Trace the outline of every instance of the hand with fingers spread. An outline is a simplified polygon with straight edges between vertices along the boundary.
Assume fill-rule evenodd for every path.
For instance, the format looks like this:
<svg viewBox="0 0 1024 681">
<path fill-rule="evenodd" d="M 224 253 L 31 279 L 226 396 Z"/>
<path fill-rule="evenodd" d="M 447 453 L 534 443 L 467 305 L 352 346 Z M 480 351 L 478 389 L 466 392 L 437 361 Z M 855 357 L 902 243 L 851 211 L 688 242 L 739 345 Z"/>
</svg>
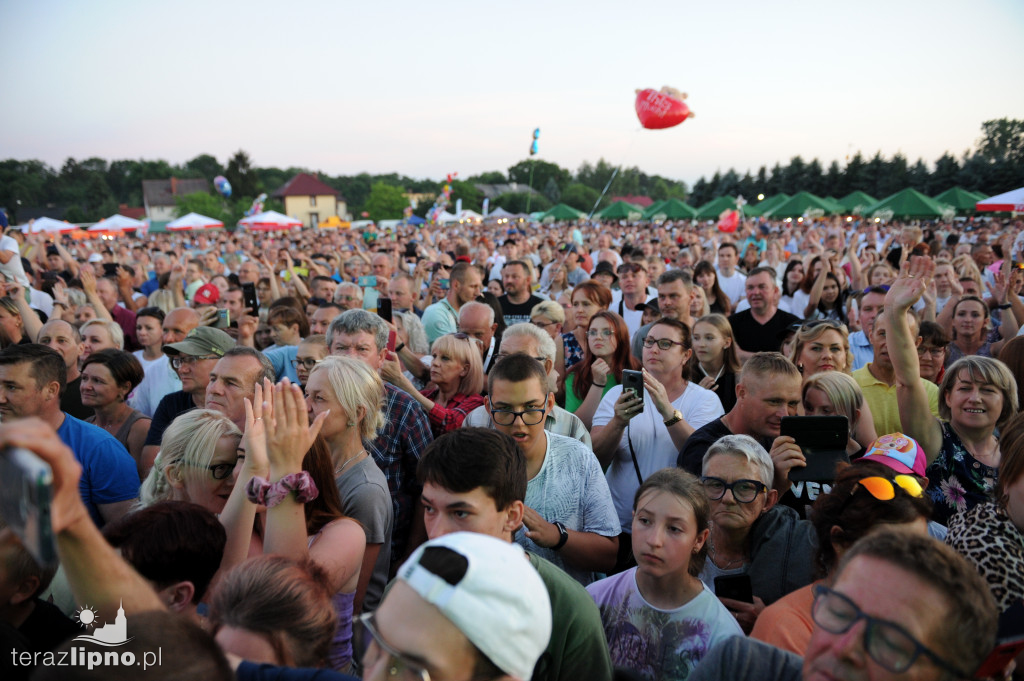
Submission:
<svg viewBox="0 0 1024 681">
<path fill-rule="evenodd" d="M 245 397 L 246 419 L 246 426 L 242 441 L 242 447 L 245 452 L 245 456 L 239 481 L 244 483 L 254 476 L 265 477 L 269 475 L 270 466 L 267 452 L 266 433 L 266 419 L 270 418 L 273 412 L 272 404 L 263 400 L 269 396 L 272 385 L 269 380 L 264 379 L 263 385 L 257 384 L 255 388 L 255 394 L 251 402 Z"/>
<path fill-rule="evenodd" d="M 922 256 L 915 256 L 901 266 L 899 274 L 892 284 L 889 291 L 886 295 L 885 302 L 886 309 L 897 309 L 906 310 L 910 308 L 922 297 L 934 272 L 934 263 L 930 258 Z"/>
</svg>

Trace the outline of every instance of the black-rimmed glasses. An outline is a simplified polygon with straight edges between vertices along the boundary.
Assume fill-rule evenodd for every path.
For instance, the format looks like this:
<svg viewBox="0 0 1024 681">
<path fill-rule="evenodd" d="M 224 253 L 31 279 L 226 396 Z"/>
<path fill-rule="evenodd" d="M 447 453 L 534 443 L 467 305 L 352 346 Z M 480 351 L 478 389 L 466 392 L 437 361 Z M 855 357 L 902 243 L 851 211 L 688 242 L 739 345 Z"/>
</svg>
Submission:
<svg viewBox="0 0 1024 681">
<path fill-rule="evenodd" d="M 899 624 L 867 615 L 849 597 L 822 585 L 814 587 L 814 601 L 812 609 L 812 618 L 819 627 L 832 634 L 844 634 L 863 619 L 866 623 L 863 638 L 864 649 L 872 660 L 892 673 L 902 673 L 909 669 L 922 654 L 941 668 L 953 673 L 956 678 L 971 678 L 972 674 L 965 674 L 916 639 Z"/>
<path fill-rule="evenodd" d="M 232 473 L 236 466 L 237 462 L 233 463 L 223 463 L 206 466 L 215 480 L 226 480 Z"/>
<path fill-rule="evenodd" d="M 740 503 L 752 503 L 761 492 L 767 492 L 767 486 L 758 480 L 743 479 L 728 483 L 720 478 L 704 476 L 700 479 L 709 500 L 719 500 L 723 498 L 727 490 L 731 490 L 735 500 Z"/>
<path fill-rule="evenodd" d="M 490 411 L 492 418 L 496 424 L 504 426 L 510 426 L 514 424 L 516 417 L 520 417 L 524 425 L 529 426 L 537 425 L 544 420 L 546 408 L 537 408 L 535 409 L 527 409 L 520 411 L 505 409 L 493 409 Z"/>
<path fill-rule="evenodd" d="M 643 341 L 643 346 L 646 348 L 651 348 L 656 345 L 663 351 L 667 351 L 676 345 L 685 347 L 686 343 L 674 341 L 670 339 L 658 339 L 648 336 Z"/>
<path fill-rule="evenodd" d="M 315 367 L 319 362 L 319 360 L 312 358 L 297 358 L 290 361 L 293 368 L 297 369 L 301 366 L 308 371 Z"/>
</svg>

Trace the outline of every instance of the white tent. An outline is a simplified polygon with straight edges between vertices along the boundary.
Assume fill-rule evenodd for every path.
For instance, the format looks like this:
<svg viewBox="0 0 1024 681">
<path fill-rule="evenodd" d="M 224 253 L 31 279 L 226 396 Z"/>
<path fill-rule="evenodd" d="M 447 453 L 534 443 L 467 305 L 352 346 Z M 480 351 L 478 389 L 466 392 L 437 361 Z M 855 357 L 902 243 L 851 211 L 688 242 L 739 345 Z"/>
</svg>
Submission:
<svg viewBox="0 0 1024 681">
<path fill-rule="evenodd" d="M 223 222 L 199 214 L 194 212 L 191 212 L 171 222 L 167 223 L 166 229 L 174 231 L 194 230 L 198 230 L 218 228 L 224 226 Z"/>
<path fill-rule="evenodd" d="M 488 213 L 486 217 L 487 220 L 503 218 L 509 218 L 515 215 L 500 207 L 499 207 Z"/>
<path fill-rule="evenodd" d="M 446 211 L 442 211 L 435 218 L 437 223 L 442 224 L 449 222 L 457 222 L 459 218 L 454 214 L 450 213 Z"/>
<path fill-rule="evenodd" d="M 248 229 L 259 231 L 276 231 L 289 230 L 298 227 L 302 227 L 302 222 L 294 218 L 279 213 L 275 211 L 268 211 L 241 219 L 237 224 Z"/>
<path fill-rule="evenodd" d="M 46 217 L 41 217 L 20 226 L 21 230 L 25 233 L 65 233 L 73 231 L 79 228 L 75 224 Z"/>
<path fill-rule="evenodd" d="M 147 223 L 121 215 L 117 214 L 100 221 L 88 228 L 88 232 L 121 232 L 134 230 L 146 227 Z"/>
<path fill-rule="evenodd" d="M 1019 213 L 1024 212 L 1024 187 L 991 197 L 977 203 L 975 207 L 976 211 L 1011 212 L 1015 212 Z"/>
<path fill-rule="evenodd" d="M 457 219 L 460 221 L 482 221 L 483 217 L 481 214 L 476 212 L 469 209 L 466 209 L 461 211 L 458 215 Z"/>
</svg>

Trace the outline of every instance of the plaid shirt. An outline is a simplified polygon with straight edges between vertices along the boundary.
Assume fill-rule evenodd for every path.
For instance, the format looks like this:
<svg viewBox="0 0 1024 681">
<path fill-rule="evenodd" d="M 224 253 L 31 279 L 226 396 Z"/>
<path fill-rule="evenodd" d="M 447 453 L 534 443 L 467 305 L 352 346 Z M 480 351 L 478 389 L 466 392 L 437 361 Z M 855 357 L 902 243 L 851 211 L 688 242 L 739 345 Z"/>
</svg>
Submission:
<svg viewBox="0 0 1024 681">
<path fill-rule="evenodd" d="M 419 493 L 416 481 L 416 467 L 422 454 L 433 439 L 430 424 L 426 414 L 418 402 L 405 392 L 385 382 L 384 424 L 373 441 L 364 442 L 365 447 L 384 474 L 389 486 L 394 510 L 394 524 L 391 549 L 393 564 L 402 556 L 412 520 L 412 512 Z"/>
<path fill-rule="evenodd" d="M 427 414 L 430 421 L 433 434 L 435 438 L 460 427 L 467 415 L 475 409 L 485 404 L 486 398 L 480 394 L 466 395 L 460 393 L 452 396 L 445 407 L 436 404 Z M 421 393 L 424 397 L 433 401 L 440 391 L 436 386 Z"/>
</svg>

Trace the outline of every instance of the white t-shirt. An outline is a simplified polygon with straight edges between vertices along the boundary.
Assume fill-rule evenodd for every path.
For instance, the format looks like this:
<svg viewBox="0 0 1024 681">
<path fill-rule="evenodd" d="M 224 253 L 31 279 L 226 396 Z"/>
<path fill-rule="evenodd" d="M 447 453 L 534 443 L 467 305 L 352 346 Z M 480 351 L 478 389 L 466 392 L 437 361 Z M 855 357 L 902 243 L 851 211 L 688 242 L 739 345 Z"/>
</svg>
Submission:
<svg viewBox="0 0 1024 681">
<path fill-rule="evenodd" d="M 745 296 L 745 286 L 746 276 L 737 270 L 734 270 L 733 276 L 724 276 L 719 270 L 717 277 L 719 285 L 723 292 L 729 297 L 731 304 L 735 307 Z"/>
<path fill-rule="evenodd" d="M 16 239 L 10 236 L 5 235 L 0 237 L 0 251 L 8 251 L 13 253 L 12 257 L 5 263 L 0 263 L 0 274 L 5 275 L 26 289 L 30 287 L 30 283 L 25 273 L 20 257 L 20 247 Z"/>
<path fill-rule="evenodd" d="M 608 537 L 619 536 L 619 523 L 604 474 L 597 459 L 591 450 L 579 440 L 547 432 L 547 447 L 543 464 L 536 476 L 528 482 L 525 504 L 550 522 L 560 521 L 570 530 L 593 533 Z M 515 534 L 515 541 L 525 549 L 553 563 L 584 585 L 590 584 L 596 578 L 594 573 L 574 568 L 566 564 L 561 553 L 537 545 L 525 535 L 525 526 Z"/>
<path fill-rule="evenodd" d="M 630 439 L 637 458 L 641 475 L 645 479 L 658 470 L 675 466 L 679 451 L 664 424 L 664 420 L 655 407 L 649 393 L 644 391 L 644 411 L 633 418 L 624 432 L 606 474 L 609 488 L 619 518 L 622 531 L 631 531 L 633 497 L 639 485 L 629 448 Z M 689 381 L 682 395 L 672 402 L 673 407 L 679 410 L 688 424 L 695 430 L 725 414 L 720 400 L 714 392 Z M 602 399 L 593 418 L 593 428 L 607 425 L 614 416 L 614 406 L 624 388 L 619 385 L 611 387 Z"/>
<path fill-rule="evenodd" d="M 645 679 L 686 679 L 711 648 L 730 637 L 743 636 L 742 630 L 733 616 L 706 586 L 699 594 L 681 607 L 669 610 L 659 609 L 644 599 L 636 582 L 636 567 L 599 581 L 586 588 L 597 604 L 614 666 L 629 668 Z"/>
<path fill-rule="evenodd" d="M 132 352 L 143 366 L 145 376 L 143 380 L 128 397 L 127 404 L 150 417 L 152 417 L 161 399 L 166 395 L 182 389 L 182 383 L 170 366 L 168 356 L 163 355 L 155 360 L 144 360 L 142 350 Z"/>
</svg>

